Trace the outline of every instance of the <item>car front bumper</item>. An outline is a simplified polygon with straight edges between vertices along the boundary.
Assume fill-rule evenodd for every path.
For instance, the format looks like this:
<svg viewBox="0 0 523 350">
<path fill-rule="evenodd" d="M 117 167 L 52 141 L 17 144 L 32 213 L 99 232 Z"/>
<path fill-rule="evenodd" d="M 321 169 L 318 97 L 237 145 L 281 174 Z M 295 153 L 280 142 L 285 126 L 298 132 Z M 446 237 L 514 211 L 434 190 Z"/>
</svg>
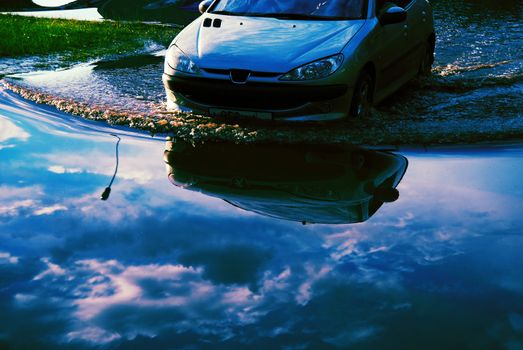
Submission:
<svg viewBox="0 0 523 350">
<path fill-rule="evenodd" d="M 249 112 L 254 118 L 287 121 L 322 121 L 342 119 L 346 117 L 353 91 L 346 85 L 341 84 L 319 85 L 308 85 L 300 83 L 250 82 L 243 84 L 234 84 L 230 80 L 180 76 L 174 76 L 163 74 L 163 81 L 167 94 L 168 108 L 211 116 L 215 110 L 228 111 L 234 116 L 234 111 L 243 112 Z"/>
</svg>

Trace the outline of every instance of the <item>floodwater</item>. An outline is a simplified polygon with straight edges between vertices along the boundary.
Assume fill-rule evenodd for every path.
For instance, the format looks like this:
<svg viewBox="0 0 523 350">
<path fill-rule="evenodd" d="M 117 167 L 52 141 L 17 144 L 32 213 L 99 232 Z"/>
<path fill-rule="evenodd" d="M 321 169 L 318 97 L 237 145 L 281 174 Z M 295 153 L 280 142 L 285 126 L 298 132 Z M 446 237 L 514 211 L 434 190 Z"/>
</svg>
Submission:
<svg viewBox="0 0 523 350">
<path fill-rule="evenodd" d="M 523 132 L 523 2 L 515 0 L 500 0 L 462 1 L 438 0 L 433 2 L 437 36 L 436 60 L 432 79 L 413 81 L 375 109 L 368 121 L 351 121 L 348 127 L 342 129 L 338 126 L 322 128 L 321 132 L 285 131 L 288 140 L 299 139 L 302 134 L 313 135 L 315 141 L 333 140 L 388 144 L 456 142 L 480 141 L 484 139 L 505 139 L 519 137 Z M 135 55 L 124 57 L 111 57 L 89 64 L 84 64 L 55 72 L 52 63 L 47 70 L 40 60 L 36 60 L 36 66 L 30 62 L 17 60 L 0 60 L 0 69 L 11 77 L 8 81 L 16 78 L 16 84 L 61 99 L 69 99 L 69 103 L 81 103 L 94 106 L 101 110 L 117 110 L 130 115 L 148 115 L 162 119 L 165 115 L 165 96 L 161 81 L 163 48 L 155 43 L 145 43 L 143 49 Z M 194 124 L 188 130 L 197 129 Z"/>
<path fill-rule="evenodd" d="M 523 218 L 520 211 L 523 206 L 523 147 L 517 145 L 426 150 L 406 149 L 393 152 L 347 148 L 216 145 L 190 146 L 89 122 L 22 99 L 2 89 L 0 97 L 0 349 L 429 349 L 519 350 L 523 348 Z M 119 169 L 108 201 L 100 201 L 100 195 L 110 182 L 115 169 L 117 140 L 119 136 Z"/>
</svg>

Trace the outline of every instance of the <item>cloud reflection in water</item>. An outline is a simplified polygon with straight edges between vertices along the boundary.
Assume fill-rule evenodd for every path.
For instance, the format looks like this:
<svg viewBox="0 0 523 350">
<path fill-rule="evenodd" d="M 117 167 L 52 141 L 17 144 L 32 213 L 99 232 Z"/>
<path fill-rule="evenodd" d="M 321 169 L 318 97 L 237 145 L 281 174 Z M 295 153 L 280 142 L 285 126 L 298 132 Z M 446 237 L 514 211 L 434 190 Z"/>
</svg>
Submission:
<svg viewBox="0 0 523 350">
<path fill-rule="evenodd" d="M 522 186 L 517 175 L 523 173 L 522 149 L 472 154 L 429 154 L 407 153 L 409 169 L 399 186 L 400 200 L 383 206 L 367 222 L 350 225 L 309 225 L 267 217 L 240 209 L 221 200 L 172 186 L 167 180 L 162 159 L 163 143 L 152 139 L 122 136 L 121 166 L 110 201 L 103 203 L 97 197 L 112 174 L 114 157 L 113 137 L 77 126 L 65 131 L 58 120 L 50 125 L 0 107 L 1 118 L 32 137 L 2 140 L 14 147 L 0 149 L 0 348 L 27 349 L 88 349 L 97 347 L 116 349 L 333 349 L 340 348 L 363 349 L 483 349 L 520 347 L 523 298 L 522 220 L 519 210 L 523 203 Z"/>
</svg>

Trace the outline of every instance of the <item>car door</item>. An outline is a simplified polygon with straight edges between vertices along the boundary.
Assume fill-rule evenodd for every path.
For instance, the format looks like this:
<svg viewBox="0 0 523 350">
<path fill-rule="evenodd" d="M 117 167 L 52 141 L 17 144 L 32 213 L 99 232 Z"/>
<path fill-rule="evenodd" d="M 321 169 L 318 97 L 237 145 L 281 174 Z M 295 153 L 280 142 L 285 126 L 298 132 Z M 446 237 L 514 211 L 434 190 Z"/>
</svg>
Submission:
<svg viewBox="0 0 523 350">
<path fill-rule="evenodd" d="M 375 47 L 374 60 L 378 71 L 376 85 L 377 100 L 380 100 L 380 95 L 386 95 L 391 91 L 397 89 L 397 82 L 401 80 L 408 72 L 407 68 L 404 64 L 405 54 L 407 50 L 408 25 L 406 21 L 401 23 L 389 24 L 385 25 L 377 24 L 376 31 L 370 46 Z"/>
<path fill-rule="evenodd" d="M 426 4 L 426 0 L 397 0 L 399 6 L 403 7 L 407 12 L 407 20 L 404 26 L 405 28 L 405 52 L 402 61 L 405 66 L 408 76 L 412 76 L 418 73 L 422 55 L 425 53 L 425 42 L 428 37 L 424 28 L 426 27 L 427 15 L 425 6 Z"/>
</svg>

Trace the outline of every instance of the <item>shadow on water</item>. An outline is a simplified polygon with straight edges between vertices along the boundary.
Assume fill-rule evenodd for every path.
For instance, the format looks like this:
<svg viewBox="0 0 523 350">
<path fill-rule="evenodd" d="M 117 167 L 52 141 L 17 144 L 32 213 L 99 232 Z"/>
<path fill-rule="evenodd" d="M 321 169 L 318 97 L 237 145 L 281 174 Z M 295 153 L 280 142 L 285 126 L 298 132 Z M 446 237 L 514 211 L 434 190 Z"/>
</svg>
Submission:
<svg viewBox="0 0 523 350">
<path fill-rule="evenodd" d="M 30 0 L 0 0 L 0 10 L 29 10 L 42 9 L 42 7 L 37 5 Z"/>
<path fill-rule="evenodd" d="M 405 157 L 391 153 L 368 150 L 359 147 L 323 146 L 307 145 L 300 146 L 278 145 L 240 145 L 221 143 L 208 143 L 194 147 L 187 143 L 168 141 L 164 156 L 170 181 L 177 186 L 220 198 L 234 206 L 266 216 L 305 223 L 342 224 L 362 222 L 374 215 L 384 202 L 395 202 L 400 195 L 396 188 L 406 171 L 408 161 Z"/>
<path fill-rule="evenodd" d="M 176 1 L 168 0 L 136 0 L 132 1 L 126 0 L 105 0 L 98 8 L 100 13 L 103 17 L 109 19 L 124 20 L 157 21 L 166 23 L 187 24 L 199 16 L 198 5 L 200 1 L 188 0 L 180 0 Z"/>
<path fill-rule="evenodd" d="M 99 14 L 106 19 L 132 21 L 150 21 L 183 25 L 188 24 L 199 15 L 198 8 L 199 0 L 92 0 L 77 0 L 61 6 L 47 7 L 37 5 L 29 0 L 0 0 L 0 10 L 9 11 L 46 11 L 77 10 L 91 8 L 96 8 Z M 82 19 L 82 13 L 78 13 L 79 19 Z"/>
</svg>

